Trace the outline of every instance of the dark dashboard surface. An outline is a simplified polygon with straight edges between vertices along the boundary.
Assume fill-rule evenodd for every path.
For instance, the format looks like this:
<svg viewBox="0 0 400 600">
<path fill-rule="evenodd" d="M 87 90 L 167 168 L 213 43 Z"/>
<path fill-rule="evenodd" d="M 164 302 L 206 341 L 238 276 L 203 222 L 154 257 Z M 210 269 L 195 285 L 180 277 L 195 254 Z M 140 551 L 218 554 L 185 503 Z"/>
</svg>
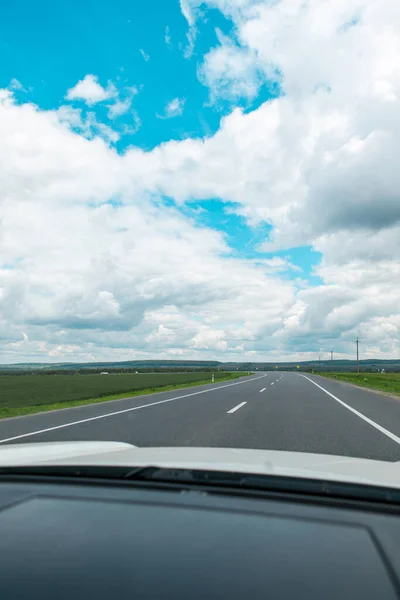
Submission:
<svg viewBox="0 0 400 600">
<path fill-rule="evenodd" d="M 4 482 L 0 483 L 0 530 L 1 590 L 3 598 L 96 598 L 235 598 L 382 599 L 398 598 L 400 567 L 400 518 L 396 512 L 377 509 L 320 505 L 315 500 L 307 502 L 241 496 L 187 489 L 159 489 L 148 487 L 35 482 Z"/>
</svg>

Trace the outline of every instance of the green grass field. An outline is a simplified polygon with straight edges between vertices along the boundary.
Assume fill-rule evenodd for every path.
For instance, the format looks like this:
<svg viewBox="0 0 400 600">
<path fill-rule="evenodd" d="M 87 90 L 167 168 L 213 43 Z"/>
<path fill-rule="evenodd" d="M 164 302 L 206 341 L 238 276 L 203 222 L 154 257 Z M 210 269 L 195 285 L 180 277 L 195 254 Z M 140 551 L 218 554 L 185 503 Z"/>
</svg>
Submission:
<svg viewBox="0 0 400 600">
<path fill-rule="evenodd" d="M 0 418 L 15 416 L 108 400 L 146 393 L 196 385 L 211 382 L 211 373 L 205 372 L 187 373 L 112 374 L 106 375 L 95 374 L 87 375 L 36 375 L 0 376 Z M 215 381 L 227 380 L 232 379 L 245 375 L 245 373 L 215 372 Z"/>
<path fill-rule="evenodd" d="M 361 373 L 358 375 L 355 373 L 321 373 L 322 376 L 329 378 L 347 382 L 362 387 L 364 387 L 400 396 L 400 373 L 385 373 L 381 374 L 375 373 Z"/>
</svg>

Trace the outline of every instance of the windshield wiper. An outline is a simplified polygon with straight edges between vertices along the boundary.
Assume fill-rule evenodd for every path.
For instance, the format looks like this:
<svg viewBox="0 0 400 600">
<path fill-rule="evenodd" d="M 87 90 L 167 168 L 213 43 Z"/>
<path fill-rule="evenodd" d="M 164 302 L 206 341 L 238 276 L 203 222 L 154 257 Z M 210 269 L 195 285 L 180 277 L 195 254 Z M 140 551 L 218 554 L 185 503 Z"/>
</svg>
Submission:
<svg viewBox="0 0 400 600">
<path fill-rule="evenodd" d="M 109 466 L 87 465 L 78 466 L 72 465 L 29 465 L 25 466 L 20 466 L 0 467 L 0 477 L 18 476 L 49 477 L 66 478 L 87 479 L 107 479 L 116 480 L 133 479 L 135 475 L 149 468 L 148 467 L 116 466 L 113 465 Z"/>
</svg>

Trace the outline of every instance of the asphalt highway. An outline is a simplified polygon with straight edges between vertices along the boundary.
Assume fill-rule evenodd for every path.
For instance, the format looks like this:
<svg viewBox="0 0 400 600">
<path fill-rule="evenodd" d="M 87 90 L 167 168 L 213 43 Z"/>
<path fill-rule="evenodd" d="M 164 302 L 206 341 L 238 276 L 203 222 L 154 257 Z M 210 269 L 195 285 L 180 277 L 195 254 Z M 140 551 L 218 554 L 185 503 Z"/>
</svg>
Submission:
<svg viewBox="0 0 400 600">
<path fill-rule="evenodd" d="M 266 449 L 321 453 L 393 461 L 400 461 L 400 400 L 313 375 L 303 375 L 299 373 L 265 372 L 236 380 L 165 392 L 9 419 L 0 421 L 0 444 L 30 442 L 107 440 L 128 442 L 137 446 L 186 446 Z"/>
</svg>

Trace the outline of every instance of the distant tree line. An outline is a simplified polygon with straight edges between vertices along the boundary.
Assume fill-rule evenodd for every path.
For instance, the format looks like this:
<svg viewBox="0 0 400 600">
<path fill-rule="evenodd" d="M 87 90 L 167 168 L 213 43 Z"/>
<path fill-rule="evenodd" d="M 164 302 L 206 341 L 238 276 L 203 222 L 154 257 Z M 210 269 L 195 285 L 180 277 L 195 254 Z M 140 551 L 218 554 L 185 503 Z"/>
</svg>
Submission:
<svg viewBox="0 0 400 600">
<path fill-rule="evenodd" d="M 357 364 L 355 360 L 316 360 L 314 361 L 270 363 L 250 362 L 237 363 L 229 362 L 224 363 L 209 361 L 137 361 L 105 363 L 68 363 L 55 365 L 45 364 L 32 364 L 9 366 L 0 366 L 0 375 L 83 375 L 98 374 L 105 372 L 110 374 L 139 373 L 179 373 L 202 372 L 235 371 L 268 371 L 323 372 L 357 372 Z M 400 360 L 379 360 L 370 359 L 360 361 L 360 373 L 375 373 L 383 369 L 387 373 L 400 372 Z"/>
<path fill-rule="evenodd" d="M 36 375 L 40 376 L 53 375 L 87 375 L 100 374 L 105 371 L 108 374 L 159 373 L 180 373 L 203 372 L 212 372 L 225 371 L 225 369 L 208 367 L 206 368 L 190 368 L 186 367 L 180 368 L 122 368 L 109 368 L 105 367 L 99 368 L 85 368 L 75 369 L 71 368 L 45 369 L 15 369 L 11 368 L 3 369 L 0 368 L 0 376 L 13 375 Z"/>
</svg>

